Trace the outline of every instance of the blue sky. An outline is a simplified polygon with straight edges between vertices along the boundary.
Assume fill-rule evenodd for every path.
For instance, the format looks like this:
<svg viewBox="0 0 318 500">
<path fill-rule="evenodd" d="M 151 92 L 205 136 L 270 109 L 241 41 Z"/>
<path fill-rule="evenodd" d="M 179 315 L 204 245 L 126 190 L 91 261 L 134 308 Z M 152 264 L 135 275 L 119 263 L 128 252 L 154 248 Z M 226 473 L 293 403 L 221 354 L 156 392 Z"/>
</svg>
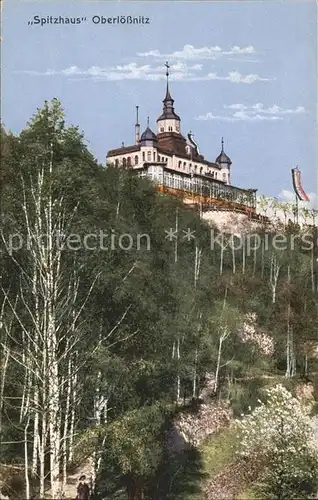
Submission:
<svg viewBox="0 0 318 500">
<path fill-rule="evenodd" d="M 171 67 L 171 91 L 184 135 L 192 130 L 204 157 L 213 161 L 219 153 L 222 135 L 225 142 L 225 150 L 232 160 L 232 183 L 239 186 L 258 188 L 260 193 L 276 197 L 291 189 L 290 169 L 297 165 L 301 168 L 305 190 L 311 194 L 317 191 L 317 160 L 316 133 L 317 99 L 316 0 L 289 1 L 183 2 L 85 2 L 49 1 L 37 2 L 6 0 L 3 7 L 2 60 L 2 119 L 6 128 L 18 133 L 45 99 L 60 98 L 65 109 L 68 123 L 78 125 L 84 132 L 90 148 L 99 161 L 105 162 L 106 150 L 133 143 L 136 104 L 140 106 L 140 122 L 144 128 L 149 115 L 151 128 L 156 131 L 156 120 L 161 111 L 165 90 L 164 64 L 167 59 Z M 149 18 L 149 24 L 93 24 L 92 16 L 116 17 L 122 15 Z M 27 25 L 35 17 L 86 17 L 86 21 L 76 25 L 59 24 Z"/>
</svg>

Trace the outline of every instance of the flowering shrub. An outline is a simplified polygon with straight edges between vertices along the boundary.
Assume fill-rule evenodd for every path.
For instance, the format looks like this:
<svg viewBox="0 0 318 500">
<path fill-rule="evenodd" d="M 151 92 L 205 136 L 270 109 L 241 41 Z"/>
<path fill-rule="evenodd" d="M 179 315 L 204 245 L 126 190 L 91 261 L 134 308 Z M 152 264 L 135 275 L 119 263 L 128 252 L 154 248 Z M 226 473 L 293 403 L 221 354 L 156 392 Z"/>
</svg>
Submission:
<svg viewBox="0 0 318 500">
<path fill-rule="evenodd" d="M 272 356 L 274 353 L 274 341 L 272 337 L 265 333 L 257 330 L 256 326 L 257 324 L 257 318 L 255 313 L 251 313 L 246 315 L 245 320 L 241 329 L 239 332 L 239 335 L 243 343 L 244 342 L 248 342 L 252 343 L 257 346 L 261 353 L 267 356 Z"/>
<path fill-rule="evenodd" d="M 236 423 L 241 443 L 239 453 L 242 457 L 253 457 L 261 462 L 263 471 L 260 482 L 256 487 L 263 496 L 261 498 L 275 499 L 310 498 L 310 494 L 314 491 L 318 470 L 317 451 L 313 437 L 313 432 L 307 411 L 281 384 L 267 390 L 268 399 L 266 404 L 259 401 L 260 405 L 251 413 Z"/>
<path fill-rule="evenodd" d="M 175 423 L 175 427 L 186 443 L 190 444 L 192 446 L 198 446 L 209 436 L 216 433 L 221 429 L 229 425 L 232 415 L 232 413 L 229 407 L 226 403 L 221 403 L 216 406 L 212 404 L 211 405 L 205 404 L 201 406 L 199 412 L 196 414 L 181 414 Z"/>
</svg>

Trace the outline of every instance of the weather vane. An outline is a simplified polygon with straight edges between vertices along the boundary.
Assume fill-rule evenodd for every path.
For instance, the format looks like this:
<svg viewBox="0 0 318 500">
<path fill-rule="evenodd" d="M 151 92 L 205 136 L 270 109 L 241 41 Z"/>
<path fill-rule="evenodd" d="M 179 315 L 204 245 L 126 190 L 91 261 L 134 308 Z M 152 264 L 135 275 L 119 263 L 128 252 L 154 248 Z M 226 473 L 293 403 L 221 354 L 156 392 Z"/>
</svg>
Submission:
<svg viewBox="0 0 318 500">
<path fill-rule="evenodd" d="M 170 67 L 167 60 L 165 64 L 166 70 L 166 75 L 168 79 L 169 73 L 169 69 Z"/>
</svg>

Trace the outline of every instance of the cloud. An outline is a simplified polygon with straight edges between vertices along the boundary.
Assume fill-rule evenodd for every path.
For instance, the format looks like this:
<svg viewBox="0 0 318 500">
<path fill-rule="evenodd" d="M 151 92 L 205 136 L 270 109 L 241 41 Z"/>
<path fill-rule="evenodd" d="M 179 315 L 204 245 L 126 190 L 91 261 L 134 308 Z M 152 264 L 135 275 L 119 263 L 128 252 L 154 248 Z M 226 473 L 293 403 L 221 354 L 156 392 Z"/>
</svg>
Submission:
<svg viewBox="0 0 318 500">
<path fill-rule="evenodd" d="M 302 105 L 294 109 L 283 109 L 276 105 L 272 105 L 271 107 L 267 108 L 264 107 L 264 104 L 260 103 L 256 104 L 251 106 L 247 106 L 243 104 L 239 104 L 225 105 L 224 107 L 225 109 L 238 110 L 243 111 L 247 113 L 253 114 L 258 112 L 259 113 L 273 115 L 299 114 L 304 113 L 305 109 Z"/>
<path fill-rule="evenodd" d="M 227 50 L 223 50 L 220 46 L 215 46 L 196 48 L 192 45 L 187 44 L 179 51 L 168 53 L 162 53 L 157 49 L 146 52 L 141 52 L 137 53 L 137 56 L 142 57 L 151 57 L 156 59 L 179 60 L 214 60 L 229 56 L 246 56 L 254 55 L 257 53 L 252 45 L 249 45 L 244 47 L 234 46 Z"/>
<path fill-rule="evenodd" d="M 80 78 L 89 78 L 98 81 L 141 80 L 150 80 L 154 81 L 163 80 L 166 78 L 163 65 L 153 66 L 149 64 L 139 65 L 135 62 L 126 64 L 107 67 L 93 66 L 87 69 L 82 69 L 76 66 L 72 66 L 58 71 L 50 69 L 43 73 L 34 71 L 25 71 L 26 74 L 41 76 L 62 76 Z M 170 66 L 171 71 L 170 78 L 171 82 L 180 80 L 185 81 L 228 81 L 232 83 L 238 83 L 251 84 L 257 82 L 264 82 L 272 80 L 273 78 L 262 77 L 256 74 L 251 74 L 243 75 L 236 71 L 230 72 L 226 75 L 220 75 L 213 73 L 202 74 L 203 67 L 202 64 L 189 64 L 185 62 L 179 61 Z"/>
<path fill-rule="evenodd" d="M 285 218 L 285 214 L 283 209 L 275 206 L 277 201 L 282 204 L 286 204 L 286 216 L 287 220 L 289 219 L 294 220 L 293 206 L 295 206 L 295 193 L 292 191 L 286 189 L 281 191 L 277 198 L 265 197 L 267 201 L 266 214 L 269 217 L 276 217 L 284 222 Z M 299 223 L 301 224 L 305 222 L 311 222 L 312 218 L 303 213 L 302 209 L 306 209 L 310 210 L 314 209 L 317 210 L 318 206 L 318 198 L 317 194 L 312 192 L 308 194 L 310 201 L 306 202 L 298 201 L 299 213 Z M 263 214 L 265 213 L 263 203 L 261 202 L 262 196 L 257 197 L 257 212 Z M 316 223 L 318 223 L 318 215 L 316 215 Z"/>
<path fill-rule="evenodd" d="M 229 81 L 233 83 L 242 83 L 249 84 L 254 83 L 258 81 L 267 81 L 274 80 L 274 78 L 268 78 L 262 77 L 256 74 L 253 74 L 243 75 L 236 71 L 232 71 L 234 72 L 229 72 L 227 76 L 218 76 L 218 75 L 214 73 L 210 73 L 203 79 L 210 80 L 222 80 Z"/>
<path fill-rule="evenodd" d="M 303 106 L 299 106 L 294 109 L 284 109 L 276 105 L 266 108 L 262 103 L 258 103 L 251 106 L 247 106 L 243 104 L 238 104 L 224 105 L 224 109 L 230 110 L 232 114 L 224 115 L 215 115 L 211 112 L 207 112 L 205 115 L 201 115 L 194 119 L 199 120 L 204 120 L 202 121 L 211 120 L 233 122 L 244 121 L 248 122 L 261 121 L 272 121 L 283 120 L 285 115 L 298 115 L 307 112 Z"/>
<path fill-rule="evenodd" d="M 302 208 L 307 208 L 309 209 L 314 208 L 318 209 L 318 198 L 317 193 L 311 192 L 309 193 L 307 193 L 307 194 L 309 198 L 309 202 L 301 201 L 299 201 L 299 207 Z M 278 197 L 280 201 L 288 203 L 295 203 L 295 193 L 296 192 L 284 189 L 279 193 Z"/>
</svg>

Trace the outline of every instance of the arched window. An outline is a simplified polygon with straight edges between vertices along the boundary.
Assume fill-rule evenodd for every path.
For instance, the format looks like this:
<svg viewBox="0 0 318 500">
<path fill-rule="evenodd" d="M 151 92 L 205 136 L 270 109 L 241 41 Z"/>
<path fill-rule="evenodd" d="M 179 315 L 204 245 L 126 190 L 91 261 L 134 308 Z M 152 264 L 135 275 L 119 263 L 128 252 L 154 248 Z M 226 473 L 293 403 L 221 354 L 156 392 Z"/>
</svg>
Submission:
<svg viewBox="0 0 318 500">
<path fill-rule="evenodd" d="M 203 169 L 203 167 L 200 167 L 200 172 L 202 175 Z"/>
<path fill-rule="evenodd" d="M 173 129 L 170 125 L 168 129 L 170 133 L 171 131 L 172 133 Z"/>
<path fill-rule="evenodd" d="M 123 161 L 123 166 L 126 166 L 126 158 L 123 158 L 122 163 Z"/>
<path fill-rule="evenodd" d="M 147 161 L 151 161 L 151 151 L 148 151 L 147 154 Z"/>
<path fill-rule="evenodd" d="M 139 160 L 138 155 L 135 155 L 135 165 L 137 165 Z"/>
<path fill-rule="evenodd" d="M 130 155 L 127 159 L 127 165 L 130 166 L 131 166 L 131 159 Z"/>
<path fill-rule="evenodd" d="M 158 156 L 158 162 L 162 161 L 161 160 L 161 158 L 159 154 Z"/>
<path fill-rule="evenodd" d="M 217 179 L 217 172 L 215 172 L 215 179 Z"/>
<path fill-rule="evenodd" d="M 186 166 L 186 162 L 183 162 L 183 170 L 185 170 Z"/>
<path fill-rule="evenodd" d="M 156 159 L 156 152 L 153 152 L 153 160 L 155 163 Z"/>
<path fill-rule="evenodd" d="M 181 168 L 182 163 L 180 160 L 178 163 L 178 168 Z"/>
<path fill-rule="evenodd" d="M 118 167 L 119 165 L 119 160 L 117 159 L 115 159 L 115 166 Z"/>
<path fill-rule="evenodd" d="M 142 155 L 142 160 L 145 161 L 145 153 L 143 150 Z"/>
</svg>

